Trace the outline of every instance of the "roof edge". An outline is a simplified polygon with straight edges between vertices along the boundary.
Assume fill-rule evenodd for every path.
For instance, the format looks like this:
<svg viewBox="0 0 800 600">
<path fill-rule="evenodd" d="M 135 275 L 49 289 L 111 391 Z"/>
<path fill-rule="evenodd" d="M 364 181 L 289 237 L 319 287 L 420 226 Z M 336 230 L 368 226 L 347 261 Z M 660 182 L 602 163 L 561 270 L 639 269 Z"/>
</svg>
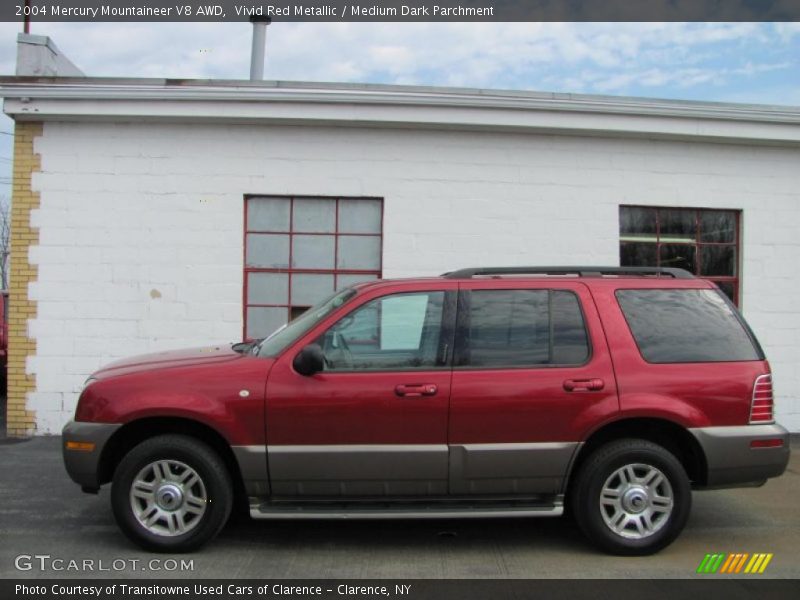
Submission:
<svg viewBox="0 0 800 600">
<path fill-rule="evenodd" d="M 266 101 L 277 99 L 335 100 L 352 103 L 404 103 L 472 105 L 484 108 L 548 108 L 562 110 L 603 111 L 672 116 L 694 116 L 702 118 L 765 119 L 782 122 L 800 122 L 800 106 L 735 103 L 704 101 L 498 89 L 327 82 L 146 78 L 0 76 L 0 96 L 11 98 L 29 97 L 46 99 L 91 100 L 177 100 L 194 101 L 213 100 Z"/>
<path fill-rule="evenodd" d="M 266 81 L 90 78 L 74 77 L 0 77 L 0 96 L 5 97 L 4 111 L 13 118 L 23 120 L 121 120 L 216 121 L 271 124 L 463 129 L 467 130 L 534 131 L 556 134 L 603 135 L 741 142 L 760 144 L 800 144 L 800 107 L 517 91 L 394 85 Z"/>
</svg>

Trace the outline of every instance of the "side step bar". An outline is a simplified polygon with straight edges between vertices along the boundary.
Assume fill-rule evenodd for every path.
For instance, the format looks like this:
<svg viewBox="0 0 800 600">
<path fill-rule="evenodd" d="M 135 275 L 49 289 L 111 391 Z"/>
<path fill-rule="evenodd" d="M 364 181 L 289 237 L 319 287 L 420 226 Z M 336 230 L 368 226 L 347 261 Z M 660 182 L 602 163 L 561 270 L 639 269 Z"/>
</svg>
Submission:
<svg viewBox="0 0 800 600">
<path fill-rule="evenodd" d="M 260 502 L 250 503 L 250 514 L 253 519 L 344 519 L 358 520 L 381 519 L 417 519 L 523 517 L 557 517 L 563 514 L 563 501 L 559 498 L 556 502 L 548 504 L 481 505 L 480 503 L 449 503 L 445 505 L 430 504 L 426 506 L 419 502 L 411 503 L 385 503 L 379 506 L 360 503 L 345 504 L 341 503 L 326 505 L 326 503 L 280 503 Z"/>
</svg>

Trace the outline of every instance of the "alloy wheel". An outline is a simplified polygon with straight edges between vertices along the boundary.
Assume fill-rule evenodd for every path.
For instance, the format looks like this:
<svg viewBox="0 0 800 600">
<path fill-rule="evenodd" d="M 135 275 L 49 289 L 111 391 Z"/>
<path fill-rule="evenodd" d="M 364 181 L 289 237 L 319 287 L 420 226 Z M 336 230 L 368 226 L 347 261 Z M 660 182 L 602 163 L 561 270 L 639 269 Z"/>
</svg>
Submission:
<svg viewBox="0 0 800 600">
<path fill-rule="evenodd" d="M 662 471 L 651 465 L 640 463 L 631 463 L 616 469 L 606 480 L 601 490 L 600 499 L 601 513 L 606 526 L 619 536 L 630 539 L 642 539 L 652 536 L 666 525 L 672 512 L 674 504 L 674 494 L 669 481 Z"/>
<path fill-rule="evenodd" d="M 195 528 L 201 521 L 206 511 L 208 499 L 205 484 L 197 472 L 185 463 L 175 460 L 159 460 L 150 463 L 140 470 L 132 482 L 130 489 L 130 502 L 133 513 L 140 525 L 153 534 L 172 537 L 185 534 Z"/>
</svg>

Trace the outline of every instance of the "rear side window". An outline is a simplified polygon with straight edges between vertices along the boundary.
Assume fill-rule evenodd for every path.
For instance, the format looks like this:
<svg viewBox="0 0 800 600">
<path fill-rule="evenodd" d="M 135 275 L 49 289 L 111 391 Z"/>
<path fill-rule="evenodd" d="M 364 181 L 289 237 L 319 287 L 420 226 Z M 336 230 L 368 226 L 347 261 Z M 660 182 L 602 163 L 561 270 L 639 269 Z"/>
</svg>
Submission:
<svg viewBox="0 0 800 600">
<path fill-rule="evenodd" d="M 573 292 L 557 290 L 477 290 L 462 292 L 459 311 L 456 366 L 484 367 L 488 368 L 551 365 L 576 365 L 586 362 L 590 353 L 583 317 L 577 296 Z"/>
<path fill-rule="evenodd" d="M 732 306 L 716 290 L 655 289 L 651 290 L 617 290 L 616 295 L 620 306 L 642 355 L 649 363 L 661 363 L 723 362 L 763 360 L 762 354 Z"/>
</svg>

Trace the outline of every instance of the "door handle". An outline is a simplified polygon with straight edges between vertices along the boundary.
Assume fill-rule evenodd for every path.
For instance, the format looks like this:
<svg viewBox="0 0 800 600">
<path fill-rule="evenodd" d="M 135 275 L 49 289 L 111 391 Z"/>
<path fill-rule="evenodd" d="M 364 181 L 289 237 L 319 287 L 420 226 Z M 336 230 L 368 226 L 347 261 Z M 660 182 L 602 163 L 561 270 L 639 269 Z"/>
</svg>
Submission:
<svg viewBox="0 0 800 600">
<path fill-rule="evenodd" d="M 598 391 L 604 389 L 604 381 L 599 378 L 593 378 L 591 379 L 568 379 L 563 382 L 563 386 L 564 390 L 569 392 L 580 391 Z"/>
<path fill-rule="evenodd" d="M 402 384 L 396 386 L 395 390 L 396 396 L 409 397 L 432 396 L 436 394 L 438 387 L 434 384 Z"/>
</svg>

